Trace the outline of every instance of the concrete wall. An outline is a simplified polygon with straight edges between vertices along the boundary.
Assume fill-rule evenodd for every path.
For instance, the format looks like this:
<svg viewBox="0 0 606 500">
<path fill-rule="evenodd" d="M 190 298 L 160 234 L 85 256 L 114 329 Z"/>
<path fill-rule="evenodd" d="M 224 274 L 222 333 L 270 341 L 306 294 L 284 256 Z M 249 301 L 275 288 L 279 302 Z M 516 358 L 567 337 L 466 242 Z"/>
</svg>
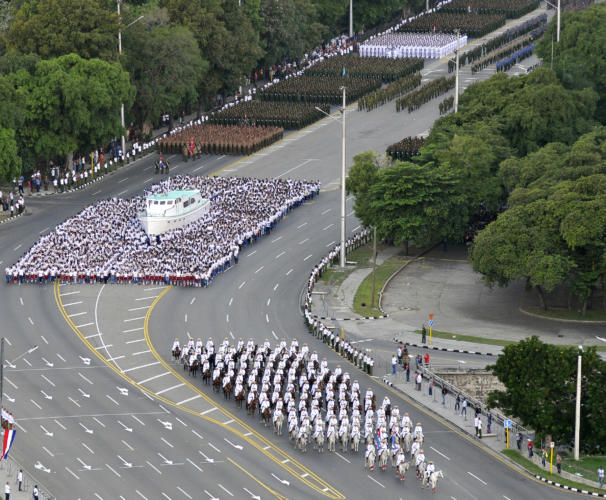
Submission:
<svg viewBox="0 0 606 500">
<path fill-rule="evenodd" d="M 435 372 L 435 374 L 458 388 L 463 392 L 480 401 L 485 404 L 489 393 L 491 390 L 505 390 L 504 386 L 492 372 L 484 371 L 474 370 L 466 372 Z"/>
</svg>

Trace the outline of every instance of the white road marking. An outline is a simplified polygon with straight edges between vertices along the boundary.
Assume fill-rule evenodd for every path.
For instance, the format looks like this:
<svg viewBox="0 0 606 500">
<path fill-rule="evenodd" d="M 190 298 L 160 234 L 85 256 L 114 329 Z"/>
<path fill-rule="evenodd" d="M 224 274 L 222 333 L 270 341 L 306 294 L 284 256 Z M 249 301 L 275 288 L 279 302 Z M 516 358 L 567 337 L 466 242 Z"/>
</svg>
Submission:
<svg viewBox="0 0 606 500">
<path fill-rule="evenodd" d="M 65 469 L 73 476 L 78 480 L 80 479 L 77 475 L 66 466 L 65 465 Z"/>
<path fill-rule="evenodd" d="M 210 447 L 211 447 L 216 451 L 219 453 L 221 453 L 221 451 L 215 446 L 211 443 L 210 442 L 208 443 Z"/>
<path fill-rule="evenodd" d="M 281 238 L 282 240 L 282 236 L 280 236 L 271 241 L 271 243 L 274 243 L 280 240 Z"/>
<path fill-rule="evenodd" d="M 204 439 L 202 435 L 200 435 L 197 431 L 193 430 L 192 429 L 192 433 L 193 433 L 198 437 L 201 439 Z"/>
<path fill-rule="evenodd" d="M 309 238 L 306 238 L 298 243 L 301 244 L 299 245 L 303 244 L 309 240 Z"/>
<path fill-rule="evenodd" d="M 217 410 L 217 407 L 212 407 L 212 408 L 208 410 L 204 410 L 206 411 L 200 413 L 201 415 L 205 415 L 213 411 Z"/>
<path fill-rule="evenodd" d="M 5 376 L 4 375 L 4 380 L 6 380 L 14 389 L 18 389 L 18 386 L 17 386 L 9 379 Z"/>
<path fill-rule="evenodd" d="M 166 375 L 167 375 L 171 373 L 167 371 L 160 374 L 156 375 L 153 376 L 140 381 L 138 384 L 143 384 L 149 382 L 149 381 L 157 379 Z M 143 351 L 146 352 L 150 352 L 149 350 L 147 351 Z"/>
<path fill-rule="evenodd" d="M 218 486 L 231 496 L 233 497 L 234 495 L 228 490 L 219 483 L 218 482 Z"/>
<path fill-rule="evenodd" d="M 69 292 L 61 293 L 60 296 L 62 297 L 80 293 L 80 291 L 73 291 Z"/>
<path fill-rule="evenodd" d="M 152 351 L 148 350 L 144 350 L 146 351 L 141 351 L 133 353 L 132 356 L 142 355 L 143 354 L 149 353 Z"/>
<path fill-rule="evenodd" d="M 54 387 L 56 387 L 56 385 L 49 379 L 45 376 L 46 375 L 41 374 L 41 378 L 42 378 L 47 382 Z"/>
<path fill-rule="evenodd" d="M 467 474 L 468 474 L 476 479 L 482 483 L 486 486 L 487 484 L 486 482 L 479 478 L 479 477 L 468 471 L 467 470 Z"/>
<path fill-rule="evenodd" d="M 353 232 L 357 231 L 360 227 L 359 224 L 357 227 L 353 229 Z"/>
<path fill-rule="evenodd" d="M 92 417 L 93 421 L 94 420 L 100 425 L 105 428 L 107 426 L 104 424 L 99 420 L 95 417 Z"/>
<path fill-rule="evenodd" d="M 145 328 L 143 327 L 139 327 L 137 328 L 130 329 L 126 330 L 123 330 L 122 333 L 129 333 L 142 330 Z"/>
<path fill-rule="evenodd" d="M 274 333 L 276 332 L 272 330 L 272 334 L 277 341 L 278 339 L 278 337 L 276 333 Z"/>
<path fill-rule="evenodd" d="M 22 297 L 19 297 L 20 304 L 23 306 L 24 304 Z"/>
<path fill-rule="evenodd" d="M 255 273 L 256 274 L 260 272 L 260 271 L 264 269 L 264 266 L 262 266 L 256 270 Z"/>
<path fill-rule="evenodd" d="M 246 281 L 244 281 L 239 285 L 238 289 L 241 289 L 246 283 Z"/>
<path fill-rule="evenodd" d="M 69 400 L 76 405 L 76 406 L 81 407 L 81 406 L 77 401 L 70 397 L 68 397 Z"/>
<path fill-rule="evenodd" d="M 119 477 L 121 477 L 121 475 L 109 465 L 107 464 L 105 464 L 107 468 L 111 471 L 116 475 Z"/>
<path fill-rule="evenodd" d="M 231 337 L 231 338 L 235 340 L 235 337 L 232 331 L 229 331 L 229 333 Z"/>
<path fill-rule="evenodd" d="M 115 361 L 121 359 L 122 359 L 126 356 L 122 355 L 119 355 L 121 356 L 118 356 L 107 358 L 107 361 L 111 361 L 109 362 Z"/>
<path fill-rule="evenodd" d="M 246 257 L 249 257 L 255 254 L 256 252 L 257 254 L 257 250 L 255 250 L 246 255 Z"/>
<path fill-rule="evenodd" d="M 125 373 L 147 367 L 156 365 L 161 363 L 158 361 L 154 362 L 134 367 L 124 370 L 122 370 L 122 373 Z"/>
<path fill-rule="evenodd" d="M 348 213 L 347 216 L 348 217 L 352 216 L 352 215 L 356 212 L 352 211 Z"/>
<path fill-rule="evenodd" d="M 158 287 L 145 288 L 144 291 L 152 291 L 160 289 L 164 289 L 167 287 L 165 286 L 156 286 Z"/>
<path fill-rule="evenodd" d="M 39 230 L 39 234 L 41 234 L 48 230 L 49 229 L 51 228 L 49 227 L 47 227 L 45 228 L 40 231 Z"/>
<path fill-rule="evenodd" d="M 85 311 L 83 312 L 74 313 L 67 316 L 70 317 L 70 318 L 79 316 L 87 314 L 87 312 Z"/>
<path fill-rule="evenodd" d="M 54 454 L 44 446 L 42 446 L 42 449 L 48 453 L 50 455 L 48 456 L 54 457 Z"/>
<path fill-rule="evenodd" d="M 334 226 L 334 223 L 332 223 L 330 224 L 324 228 L 323 229 L 324 231 L 329 229 L 330 228 Z"/>
<path fill-rule="evenodd" d="M 372 477 L 373 476 L 367 475 L 367 477 L 383 488 L 385 488 L 385 486 Z"/>
<path fill-rule="evenodd" d="M 141 339 L 137 339 L 129 341 L 126 341 L 125 344 L 129 344 L 141 342 L 145 341 L 145 339 L 143 338 Z"/>
<path fill-rule="evenodd" d="M 330 207 L 329 209 L 325 210 L 320 214 L 323 215 L 324 215 L 331 211 Z"/>
<path fill-rule="evenodd" d="M 67 428 L 63 425 L 56 419 L 54 419 L 54 422 L 60 427 L 64 430 L 67 430 Z"/>
<path fill-rule="evenodd" d="M 186 492 L 186 491 L 181 488 L 182 487 L 177 486 L 177 489 L 191 500 L 192 498 L 193 497 Z"/>
<path fill-rule="evenodd" d="M 161 475 L 162 473 L 159 469 L 150 462 L 148 461 L 146 461 L 147 464 L 159 474 Z"/>
<path fill-rule="evenodd" d="M 298 165 L 284 172 L 277 177 L 280 178 L 297 169 L 311 162 L 312 161 L 318 161 L 314 159 L 306 159 L 305 161 Z M 301 132 L 304 133 L 306 132 Z"/>
<path fill-rule="evenodd" d="M 302 260 L 305 261 L 312 257 L 312 254 L 309 255 Z"/>
<path fill-rule="evenodd" d="M 93 382 L 79 372 L 78 371 L 78 375 L 87 382 L 91 385 L 93 385 Z M 5 379 L 6 381 L 6 376 Z"/>
<path fill-rule="evenodd" d="M 128 181 L 128 177 L 126 177 L 118 181 L 118 183 L 121 183 L 126 181 L 127 179 Z"/>
<path fill-rule="evenodd" d="M 168 496 L 168 495 L 163 492 L 161 492 L 164 497 L 168 500 L 172 500 L 172 498 Z M 201 168 L 203 167 L 198 167 L 198 169 Z"/>
<path fill-rule="evenodd" d="M 277 282 L 274 286 L 273 290 L 276 291 L 279 286 L 279 285 Z"/>
<path fill-rule="evenodd" d="M 100 336 L 103 334 L 99 333 L 94 333 L 96 334 L 92 334 L 84 337 L 86 338 L 87 339 L 88 339 Z"/>
<path fill-rule="evenodd" d="M 326 245 L 327 248 L 332 246 L 336 244 L 336 241 L 334 241 L 330 242 L 330 243 Z"/>
<path fill-rule="evenodd" d="M 41 410 L 43 408 L 38 404 L 32 399 L 29 400 L 37 407 L 37 408 Z"/>
<path fill-rule="evenodd" d="M 161 440 L 171 448 L 174 448 L 174 445 L 173 445 L 169 442 L 163 437 L 161 437 Z"/>
<path fill-rule="evenodd" d="M 503 494 L 503 498 L 506 500 L 512 500 L 510 498 L 504 495 Z"/>
<path fill-rule="evenodd" d="M 193 297 L 190 302 L 190 305 L 193 305 L 194 301 L 195 303 L 196 297 Z"/>
<path fill-rule="evenodd" d="M 351 463 L 351 461 L 344 457 L 340 454 L 337 452 L 335 452 L 335 454 L 348 463 L 352 464 Z"/>
<path fill-rule="evenodd" d="M 308 222 L 304 222 L 304 223 L 298 226 L 297 225 L 297 229 L 299 229 L 303 227 L 308 224 Z"/>
<path fill-rule="evenodd" d="M 197 469 L 201 472 L 203 472 L 203 469 L 201 468 L 190 459 L 188 457 L 186 460 Z"/>
<path fill-rule="evenodd" d="M 188 427 L 188 425 L 180 419 L 176 417 L 175 418 L 176 420 L 183 425 L 183 426 Z"/>
<path fill-rule="evenodd" d="M 188 320 L 188 315 L 189 314 L 185 313 L 184 318 L 184 322 L 187 322 Z"/>
<path fill-rule="evenodd" d="M 180 387 L 185 385 L 185 383 L 182 383 L 166 388 L 155 393 L 157 395 L 159 395 L 169 391 Z"/>
<path fill-rule="evenodd" d="M 269 323 L 270 319 L 269 321 L 269 317 L 267 313 L 265 314 L 266 322 Z"/>
<path fill-rule="evenodd" d="M 130 308 L 128 310 L 129 312 L 133 312 L 133 311 L 149 309 L 150 306 L 140 306 L 142 307 Z"/>
<path fill-rule="evenodd" d="M 66 307 L 74 305 L 82 304 L 84 302 L 80 301 L 75 301 L 77 302 L 66 303 L 68 304 L 63 304 L 64 307 Z"/>
<path fill-rule="evenodd" d="M 266 306 L 269 306 L 270 304 L 271 298 L 268 298 L 267 301 Z"/>
<path fill-rule="evenodd" d="M 199 398 L 202 397 L 198 394 L 196 395 L 191 397 L 177 403 L 177 405 L 181 405 L 189 402 Z"/>
<path fill-rule="evenodd" d="M 55 354 L 58 356 L 61 361 L 66 362 L 65 358 L 63 358 L 59 353 Z"/>
<path fill-rule="evenodd" d="M 277 259 L 284 255 L 287 252 L 283 251 L 282 252 L 277 255 L 276 255 L 275 259 Z"/>
<path fill-rule="evenodd" d="M 145 500 L 148 500 L 147 497 L 144 496 L 139 490 L 135 490 L 138 495 Z"/>
<path fill-rule="evenodd" d="M 94 454 L 94 451 L 88 446 L 83 442 L 81 444 L 92 454 Z"/>
<path fill-rule="evenodd" d="M 16 251 L 23 245 L 21 244 L 17 245 L 14 249 L 14 251 Z"/>
<path fill-rule="evenodd" d="M 121 440 L 123 444 L 129 448 L 131 450 L 129 451 L 134 451 L 134 448 L 128 444 L 125 440 Z"/>
<path fill-rule="evenodd" d="M 141 320 L 145 319 L 145 315 L 144 317 L 141 317 L 131 318 L 123 320 L 123 322 L 129 322 Z"/>
<path fill-rule="evenodd" d="M 430 446 L 430 448 L 444 458 L 448 460 L 450 460 L 451 459 L 436 449 L 434 447 Z"/>
<path fill-rule="evenodd" d="M 111 400 L 111 401 L 117 405 L 119 405 L 119 403 L 109 395 L 106 395 L 107 398 Z"/>
<path fill-rule="evenodd" d="M 137 301 L 149 300 L 154 299 L 158 297 L 158 295 L 154 295 L 156 296 L 150 296 L 138 298 L 134 299 Z"/>
<path fill-rule="evenodd" d="M 292 274 L 293 270 L 292 267 L 286 274 L 288 276 L 291 272 Z"/>
<path fill-rule="evenodd" d="M 131 417 L 137 421 L 139 423 L 144 426 L 145 426 L 145 423 L 133 414 L 131 414 Z"/>
</svg>

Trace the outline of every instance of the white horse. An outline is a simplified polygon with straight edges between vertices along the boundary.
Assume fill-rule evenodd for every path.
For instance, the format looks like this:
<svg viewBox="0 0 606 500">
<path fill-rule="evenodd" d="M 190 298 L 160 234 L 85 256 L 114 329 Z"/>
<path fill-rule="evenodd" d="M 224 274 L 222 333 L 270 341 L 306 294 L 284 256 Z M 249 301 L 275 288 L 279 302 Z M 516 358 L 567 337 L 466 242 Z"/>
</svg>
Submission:
<svg viewBox="0 0 606 500">
<path fill-rule="evenodd" d="M 358 452 L 359 451 L 360 435 L 358 432 L 352 439 L 352 447 L 354 452 Z"/>
<path fill-rule="evenodd" d="M 376 453 L 373 447 L 368 453 L 367 457 L 366 455 L 365 467 L 368 467 L 370 471 L 374 470 L 375 463 L 376 457 Z"/>
<path fill-rule="evenodd" d="M 398 471 L 398 476 L 400 480 L 404 480 L 405 479 L 405 475 L 407 471 L 409 468 L 410 464 L 408 461 L 404 461 L 399 464 L 397 469 Z"/>
<path fill-rule="evenodd" d="M 389 449 L 384 449 L 380 452 L 379 459 L 379 467 L 384 471 L 386 470 L 389 453 Z"/>
<path fill-rule="evenodd" d="M 319 432 L 315 439 L 315 445 L 321 454 L 324 450 L 324 445 L 325 439 L 324 432 Z"/>
<path fill-rule="evenodd" d="M 332 432 L 328 437 L 328 451 L 331 451 L 336 452 L 336 441 L 337 435 L 336 437 L 336 432 Z"/>
<path fill-rule="evenodd" d="M 280 411 L 278 411 L 277 415 L 274 416 L 274 432 L 279 436 L 283 435 L 282 434 L 282 430 L 284 419 L 284 414 Z"/>
<path fill-rule="evenodd" d="M 423 480 L 426 466 L 426 462 L 424 461 L 423 461 L 418 465 L 416 466 L 417 478 Z"/>
<path fill-rule="evenodd" d="M 343 452 L 347 452 L 349 440 L 349 426 L 347 426 L 347 427 L 340 437 L 340 440 Z"/>
<path fill-rule="evenodd" d="M 297 446 L 301 451 L 306 452 L 307 450 L 307 434 L 308 433 L 304 432 L 297 438 Z"/>
<path fill-rule="evenodd" d="M 444 478 L 443 472 L 440 470 L 432 473 L 429 478 L 429 482 L 431 483 L 432 491 L 432 493 L 435 493 L 437 485 L 438 479 L 440 478 Z"/>
<path fill-rule="evenodd" d="M 406 453 L 410 453 L 411 447 L 413 441 L 412 434 L 409 432 L 404 435 L 403 443 Z"/>
<path fill-rule="evenodd" d="M 298 428 L 298 427 L 295 423 L 295 425 L 291 427 L 289 425 L 289 440 L 293 441 L 294 440 L 297 438 L 299 429 Z"/>
</svg>

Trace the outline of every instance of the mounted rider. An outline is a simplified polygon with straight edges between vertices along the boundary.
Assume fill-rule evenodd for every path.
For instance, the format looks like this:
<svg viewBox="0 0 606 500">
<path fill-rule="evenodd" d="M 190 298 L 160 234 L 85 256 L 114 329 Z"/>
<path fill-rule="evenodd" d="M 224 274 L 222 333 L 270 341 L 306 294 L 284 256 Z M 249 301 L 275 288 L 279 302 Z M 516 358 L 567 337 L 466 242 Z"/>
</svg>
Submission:
<svg viewBox="0 0 606 500">
<path fill-rule="evenodd" d="M 422 440 L 424 436 L 422 426 L 420 422 L 418 422 L 415 427 L 413 433 L 413 437 L 416 439 Z"/>
</svg>

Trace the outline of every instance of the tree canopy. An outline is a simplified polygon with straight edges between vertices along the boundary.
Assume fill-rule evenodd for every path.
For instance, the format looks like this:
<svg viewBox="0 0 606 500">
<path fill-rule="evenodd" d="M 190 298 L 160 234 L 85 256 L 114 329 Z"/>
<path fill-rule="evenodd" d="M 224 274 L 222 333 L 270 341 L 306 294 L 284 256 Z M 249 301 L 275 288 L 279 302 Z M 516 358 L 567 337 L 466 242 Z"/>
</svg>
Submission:
<svg viewBox="0 0 606 500">
<path fill-rule="evenodd" d="M 493 391 L 489 394 L 488 403 L 491 407 L 497 407 L 507 415 L 520 419 L 523 425 L 535 430 L 539 438 L 549 435 L 559 444 L 572 444 L 574 439 L 577 363 L 578 349 L 574 347 L 553 345 L 541 342 L 536 336 L 505 347 L 503 353 L 492 367 L 493 372 L 505 386 L 505 391 Z M 582 356 L 582 385 L 581 390 L 582 400 L 580 444 L 584 450 L 595 453 L 606 445 L 606 432 L 603 425 L 606 403 L 602 394 L 603 386 L 606 381 L 606 363 L 599 358 L 594 347 L 584 349 Z"/>
</svg>

